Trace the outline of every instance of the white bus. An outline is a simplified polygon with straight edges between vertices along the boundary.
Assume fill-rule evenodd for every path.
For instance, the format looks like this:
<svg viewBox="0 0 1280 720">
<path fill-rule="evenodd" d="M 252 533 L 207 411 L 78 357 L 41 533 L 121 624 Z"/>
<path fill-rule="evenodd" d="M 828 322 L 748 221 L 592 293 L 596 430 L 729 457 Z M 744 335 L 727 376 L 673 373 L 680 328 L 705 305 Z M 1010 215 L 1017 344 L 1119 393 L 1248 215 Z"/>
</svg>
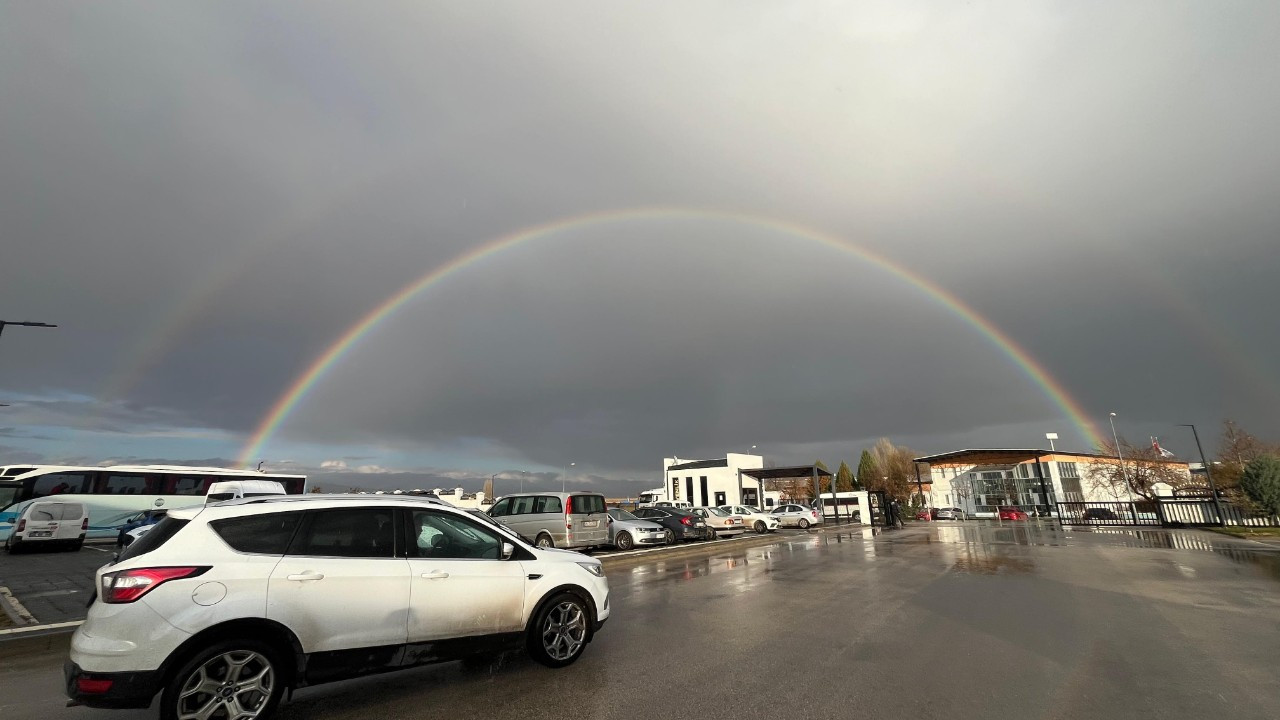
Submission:
<svg viewBox="0 0 1280 720">
<path fill-rule="evenodd" d="M 821 511 L 824 517 L 839 518 L 843 519 L 850 518 L 857 522 L 865 524 L 873 524 L 873 510 L 870 506 L 869 499 L 869 493 L 865 491 L 847 491 L 834 493 L 826 492 L 821 494 Z M 817 509 L 819 502 L 813 501 L 811 505 Z M 879 510 L 874 510 L 877 518 Z"/>
<path fill-rule="evenodd" d="M 0 542 L 8 538 L 18 515 L 32 500 L 55 495 L 75 495 L 89 510 L 88 538 L 114 538 L 128 519 L 146 510 L 159 508 L 170 509 L 204 504 L 206 492 L 213 483 L 240 480 L 269 480 L 281 483 L 289 495 L 305 492 L 305 476 L 208 467 L 166 466 L 82 466 L 12 465 L 0 467 Z"/>
</svg>

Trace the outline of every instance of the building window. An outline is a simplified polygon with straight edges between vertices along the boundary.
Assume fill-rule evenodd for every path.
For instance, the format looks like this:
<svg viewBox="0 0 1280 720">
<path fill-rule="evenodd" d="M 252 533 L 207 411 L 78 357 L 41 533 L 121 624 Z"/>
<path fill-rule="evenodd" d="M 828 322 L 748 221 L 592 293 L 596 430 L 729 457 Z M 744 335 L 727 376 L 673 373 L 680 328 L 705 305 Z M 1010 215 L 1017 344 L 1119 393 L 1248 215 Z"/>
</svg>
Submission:
<svg viewBox="0 0 1280 720">
<path fill-rule="evenodd" d="M 1059 462 L 1057 463 L 1059 475 L 1062 478 L 1079 478 L 1077 464 L 1073 462 Z"/>
</svg>

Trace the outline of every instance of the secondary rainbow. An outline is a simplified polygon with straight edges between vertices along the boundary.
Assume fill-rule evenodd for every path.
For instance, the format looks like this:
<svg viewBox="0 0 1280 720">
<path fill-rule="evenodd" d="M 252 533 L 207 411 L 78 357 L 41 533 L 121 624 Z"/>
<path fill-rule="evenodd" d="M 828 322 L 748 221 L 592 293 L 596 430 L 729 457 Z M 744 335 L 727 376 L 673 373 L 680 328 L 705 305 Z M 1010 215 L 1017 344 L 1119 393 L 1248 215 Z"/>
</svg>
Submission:
<svg viewBox="0 0 1280 720">
<path fill-rule="evenodd" d="M 238 459 L 243 466 L 253 464 L 273 435 L 312 388 L 359 340 L 413 298 L 447 277 L 504 250 L 563 231 L 594 225 L 641 219 L 675 218 L 710 219 L 768 228 L 790 236 L 807 239 L 850 253 L 909 283 L 977 330 L 1008 357 L 1078 429 L 1092 444 L 1099 445 L 1102 440 L 1080 405 L 1049 371 L 1006 333 L 951 292 L 914 271 L 862 246 L 818 230 L 793 223 L 749 214 L 699 210 L 675 207 L 655 207 L 621 210 L 574 216 L 522 229 L 492 240 L 433 268 L 389 297 L 352 325 L 306 367 L 279 397 L 259 423 Z"/>
</svg>

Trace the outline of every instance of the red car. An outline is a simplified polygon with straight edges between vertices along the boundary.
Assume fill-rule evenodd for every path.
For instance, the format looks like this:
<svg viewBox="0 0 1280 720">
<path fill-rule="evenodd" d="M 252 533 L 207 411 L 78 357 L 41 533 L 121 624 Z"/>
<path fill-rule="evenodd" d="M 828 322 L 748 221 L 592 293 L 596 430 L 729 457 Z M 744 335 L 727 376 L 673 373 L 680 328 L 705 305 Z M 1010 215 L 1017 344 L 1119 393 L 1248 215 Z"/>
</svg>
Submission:
<svg viewBox="0 0 1280 720">
<path fill-rule="evenodd" d="M 921 520 L 928 521 L 934 519 L 930 510 L 928 509 L 923 509 L 918 511 L 915 517 L 916 520 Z"/>
<path fill-rule="evenodd" d="M 1000 507 L 998 510 L 999 520 L 1028 520 L 1030 515 L 1016 507 Z"/>
</svg>

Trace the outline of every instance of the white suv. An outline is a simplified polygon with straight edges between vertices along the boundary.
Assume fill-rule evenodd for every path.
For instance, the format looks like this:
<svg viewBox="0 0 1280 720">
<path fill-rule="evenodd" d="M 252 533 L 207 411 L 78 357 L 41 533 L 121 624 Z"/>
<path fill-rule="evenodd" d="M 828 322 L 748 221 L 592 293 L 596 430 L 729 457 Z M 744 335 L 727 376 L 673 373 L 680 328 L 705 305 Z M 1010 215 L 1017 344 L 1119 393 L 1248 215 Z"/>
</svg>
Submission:
<svg viewBox="0 0 1280 720">
<path fill-rule="evenodd" d="M 544 666 L 563 667 L 575 661 L 610 614 L 609 589 L 600 561 L 571 551 L 533 548 L 508 531 L 441 502 L 416 497 L 304 495 L 249 499 L 175 510 L 96 575 L 96 593 L 85 622 L 74 634 L 65 671 L 67 693 L 74 703 L 107 708 L 148 707 L 159 692 L 161 717 L 264 718 L 273 711 L 286 689 L 440 661 L 486 655 L 521 646 Z"/>
</svg>

